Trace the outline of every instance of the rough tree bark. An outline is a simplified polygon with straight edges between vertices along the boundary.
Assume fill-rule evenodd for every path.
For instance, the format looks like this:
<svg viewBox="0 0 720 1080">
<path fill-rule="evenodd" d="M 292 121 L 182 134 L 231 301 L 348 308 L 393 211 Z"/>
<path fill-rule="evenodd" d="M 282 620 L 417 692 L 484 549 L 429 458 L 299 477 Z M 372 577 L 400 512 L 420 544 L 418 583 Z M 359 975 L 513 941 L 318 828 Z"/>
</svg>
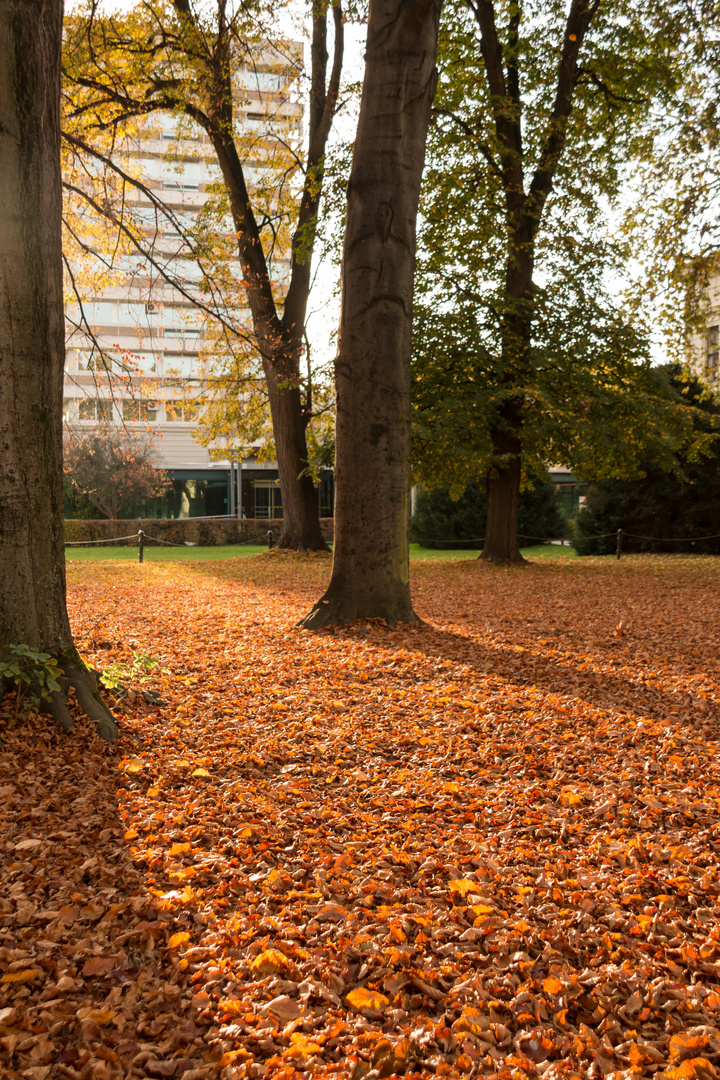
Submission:
<svg viewBox="0 0 720 1080">
<path fill-rule="evenodd" d="M 62 390 L 65 349 L 62 282 L 60 142 L 59 112 L 62 0 L 4 0 L 0 7 L 0 326 L 0 650 L 11 644 L 26 644 L 54 655 L 64 672 L 66 689 L 74 685 L 78 700 L 106 740 L 118 739 L 116 722 L 97 694 L 94 679 L 75 651 L 66 608 L 62 473 Z M 49 708 L 66 729 L 73 725 L 64 694 L 56 693 Z"/>
<path fill-rule="evenodd" d="M 440 0 L 371 0 L 362 98 L 347 199 L 347 219 L 343 253 L 341 327 L 335 379 L 337 396 L 335 534 L 333 569 L 328 589 L 301 624 L 309 628 L 344 624 L 360 618 L 382 618 L 391 623 L 418 621 L 412 605 L 409 584 L 408 515 L 410 448 L 410 362 L 417 209 L 431 107 L 437 79 L 436 64 Z"/>
<path fill-rule="evenodd" d="M 496 428 L 491 432 L 494 453 L 504 464 L 489 473 L 486 481 L 487 503 L 487 518 L 484 542 L 480 559 L 495 563 L 525 563 L 520 553 L 517 534 L 518 511 L 521 473 L 522 442 L 516 433 L 519 427 L 512 426 L 507 431 Z"/>
</svg>

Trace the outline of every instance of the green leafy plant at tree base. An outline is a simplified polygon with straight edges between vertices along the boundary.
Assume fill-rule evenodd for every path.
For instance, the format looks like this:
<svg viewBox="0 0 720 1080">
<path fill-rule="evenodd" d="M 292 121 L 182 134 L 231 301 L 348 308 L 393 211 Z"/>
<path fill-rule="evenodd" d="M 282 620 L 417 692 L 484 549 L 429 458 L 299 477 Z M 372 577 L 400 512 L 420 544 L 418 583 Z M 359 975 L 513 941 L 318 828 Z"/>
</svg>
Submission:
<svg viewBox="0 0 720 1080">
<path fill-rule="evenodd" d="M 100 676 L 100 682 L 107 689 L 114 692 L 125 690 L 127 681 L 142 684 L 148 681 L 152 672 L 157 670 L 165 674 L 169 673 L 167 669 L 160 668 L 160 661 L 143 650 L 137 653 L 133 653 L 133 664 L 120 662 L 109 665 Z"/>
<path fill-rule="evenodd" d="M 50 694 L 62 689 L 61 679 L 62 671 L 55 658 L 51 655 L 29 646 L 20 644 L 7 646 L 0 661 L 0 680 L 13 683 L 15 687 L 15 702 L 11 711 L 3 710 L 1 715 L 9 719 L 13 727 L 21 717 L 26 717 L 31 711 L 39 709 L 43 701 L 50 701 Z"/>
</svg>

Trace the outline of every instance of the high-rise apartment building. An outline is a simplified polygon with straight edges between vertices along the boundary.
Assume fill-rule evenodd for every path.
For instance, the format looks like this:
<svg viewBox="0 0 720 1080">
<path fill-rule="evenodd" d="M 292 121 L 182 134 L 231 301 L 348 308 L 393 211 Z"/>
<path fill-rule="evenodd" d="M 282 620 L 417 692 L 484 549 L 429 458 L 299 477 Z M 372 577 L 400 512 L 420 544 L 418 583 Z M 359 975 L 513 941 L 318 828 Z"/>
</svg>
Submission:
<svg viewBox="0 0 720 1080">
<path fill-rule="evenodd" d="M 82 301 L 66 305 L 67 341 L 64 407 L 65 422 L 75 429 L 91 429 L 102 421 L 120 424 L 153 437 L 157 465 L 169 471 L 173 491 L 147 509 L 152 516 L 196 516 L 244 512 L 247 517 L 273 517 L 281 513 L 276 463 L 248 459 L 239 479 L 228 460 L 215 461 L 209 450 L 195 440 L 198 422 L 198 397 L 212 379 L 212 370 L 202 355 L 207 336 L 205 316 L 193 303 L 193 297 L 207 301 L 199 289 L 202 268 L 192 258 L 183 233 L 193 225 L 222 178 L 208 136 L 199 128 L 179 124 L 173 115 L 155 114 L 135 138 L 123 146 L 123 164 L 171 214 L 159 214 L 150 195 L 130 186 L 125 193 L 127 215 L 142 226 L 143 247 L 152 250 L 152 262 L 127 247 L 110 272 L 89 274 L 95 285 L 88 291 L 78 286 Z M 272 132 L 291 142 L 299 139 L 303 108 L 286 90 L 302 60 L 302 44 L 291 43 L 280 50 L 266 46 L 237 74 L 237 110 L 248 151 L 246 170 L 248 185 L 266 182 L 263 148 Z M 288 270 L 287 249 L 275 251 L 271 273 L 281 283 Z M 227 269 L 238 285 L 237 294 L 242 296 L 239 267 L 232 261 Z M 185 295 L 171 284 L 183 283 Z"/>
</svg>

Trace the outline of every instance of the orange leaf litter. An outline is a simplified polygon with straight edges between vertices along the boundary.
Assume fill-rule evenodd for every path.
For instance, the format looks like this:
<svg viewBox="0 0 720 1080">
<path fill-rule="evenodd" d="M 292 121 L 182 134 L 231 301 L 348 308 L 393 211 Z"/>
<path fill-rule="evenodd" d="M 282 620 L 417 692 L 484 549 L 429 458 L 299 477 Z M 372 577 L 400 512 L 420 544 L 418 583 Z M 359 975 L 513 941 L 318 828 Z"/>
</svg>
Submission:
<svg viewBox="0 0 720 1080">
<path fill-rule="evenodd" d="M 715 1079 L 720 1061 L 718 654 L 720 562 L 697 557 L 557 561 L 506 571 L 470 561 L 414 565 L 414 597 L 426 627 L 392 629 L 376 621 L 315 635 L 294 628 L 326 581 L 330 561 L 274 555 L 218 563 L 76 564 L 69 566 L 71 616 L 81 653 L 99 668 L 145 649 L 167 670 L 140 687 L 121 706 L 122 743 L 105 747 L 81 719 L 74 734 L 58 736 L 44 717 L 1 731 L 0 1076 L 36 1080 L 164 1077 L 279 1078 L 485 1077 Z"/>
</svg>

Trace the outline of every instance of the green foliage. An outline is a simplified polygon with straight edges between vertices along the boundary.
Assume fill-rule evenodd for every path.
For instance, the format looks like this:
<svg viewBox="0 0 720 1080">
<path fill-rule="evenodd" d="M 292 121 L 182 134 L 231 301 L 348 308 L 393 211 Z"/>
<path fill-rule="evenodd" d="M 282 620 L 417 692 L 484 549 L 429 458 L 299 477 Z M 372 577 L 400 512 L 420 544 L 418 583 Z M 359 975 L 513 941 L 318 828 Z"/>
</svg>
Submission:
<svg viewBox="0 0 720 1080">
<path fill-rule="evenodd" d="M 652 118 L 676 93 L 681 77 L 674 53 L 681 27 L 651 0 L 598 6 L 578 53 L 572 112 L 561 125 L 552 119 L 569 5 L 559 2 L 518 4 L 502 0 L 493 6 L 508 95 L 500 103 L 490 94 L 486 59 L 480 48 L 478 25 L 460 0 L 446 4 L 441 32 L 438 88 L 423 191 L 414 335 L 414 476 L 428 487 L 447 481 L 456 496 L 475 478 L 505 464 L 493 443 L 492 432 L 509 431 L 521 439 L 524 471 L 538 474 L 548 463 L 568 465 L 583 476 L 637 476 L 641 457 L 671 424 L 669 401 L 654 404 L 658 386 L 649 364 L 649 338 L 636 314 L 630 318 L 606 283 L 623 279 L 633 250 L 610 235 L 611 212 L 622 196 L 629 170 L 652 146 Z M 564 139 L 546 201 L 533 202 L 554 135 Z M 520 296 L 512 285 L 523 259 L 532 264 L 532 285 Z M 509 151 L 502 120 L 518 122 L 519 152 Z"/>
<path fill-rule="evenodd" d="M 479 310 L 473 303 L 459 302 L 452 311 L 420 307 L 415 330 L 413 459 L 415 478 L 429 487 L 445 480 L 454 496 L 496 464 L 490 430 L 502 426 L 502 408 L 523 389 L 519 408 L 525 472 L 541 474 L 549 463 L 567 465 L 584 478 L 606 475 L 630 477 L 639 474 L 639 462 L 650 445 L 662 448 L 664 440 L 685 438 L 685 424 L 647 360 L 645 341 L 608 305 L 604 305 L 592 287 L 594 283 L 591 266 L 584 275 L 566 277 L 563 306 L 557 306 L 552 292 L 537 298 L 532 340 L 522 381 L 503 383 L 503 368 L 483 336 Z"/>
<path fill-rule="evenodd" d="M 636 280 L 627 297 L 637 317 L 653 317 L 656 328 L 662 331 L 669 357 L 685 363 L 689 347 L 702 354 L 702 344 L 692 338 L 707 324 L 712 279 L 718 277 L 720 249 L 720 51 L 716 29 L 719 11 L 717 0 L 671 0 L 663 5 L 665 17 L 679 23 L 683 29 L 674 56 L 678 87 L 663 109 L 654 112 L 648 153 L 638 160 L 625 192 L 622 229 L 637 263 Z"/>
<path fill-rule="evenodd" d="M 21 717 L 27 716 L 31 710 L 39 710 L 43 701 L 49 701 L 51 693 L 61 690 L 62 672 L 56 659 L 50 654 L 23 644 L 6 646 L 0 660 L 0 683 L 13 684 L 15 688 L 14 695 L 15 699 L 11 711 L 4 710 L 2 715 L 10 720 L 13 727 Z"/>
<path fill-rule="evenodd" d="M 455 548 L 481 549 L 486 526 L 487 504 L 485 496 L 479 485 L 471 483 L 458 499 L 453 499 L 447 486 L 419 492 L 416 510 L 412 520 L 413 535 L 423 547 L 436 549 Z M 519 494 L 518 533 L 521 537 L 541 540 L 561 538 L 567 534 L 567 525 L 560 506 L 555 486 L 548 480 L 537 479 Z"/>
<path fill-rule="evenodd" d="M 143 684 L 148 682 L 153 672 L 168 673 L 166 669 L 161 668 L 159 660 L 151 656 L 147 651 L 142 650 L 137 653 L 133 653 L 133 663 L 117 662 L 105 668 L 100 676 L 100 682 L 107 690 L 116 691 L 125 689 L 125 683 Z"/>
<path fill-rule="evenodd" d="M 689 379 L 677 367 L 664 369 L 669 387 L 687 413 L 693 435 L 677 449 L 671 462 L 649 452 L 641 462 L 643 476 L 635 481 L 603 479 L 590 486 L 586 505 L 577 516 L 575 547 L 580 555 L 611 554 L 616 550 L 616 530 L 621 528 L 630 535 L 623 538 L 623 551 L 720 553 L 720 539 L 704 541 L 689 538 L 717 535 L 720 531 L 720 407 L 716 399 L 711 398 L 696 379 Z M 636 537 L 663 538 L 656 541 Z"/>
</svg>

